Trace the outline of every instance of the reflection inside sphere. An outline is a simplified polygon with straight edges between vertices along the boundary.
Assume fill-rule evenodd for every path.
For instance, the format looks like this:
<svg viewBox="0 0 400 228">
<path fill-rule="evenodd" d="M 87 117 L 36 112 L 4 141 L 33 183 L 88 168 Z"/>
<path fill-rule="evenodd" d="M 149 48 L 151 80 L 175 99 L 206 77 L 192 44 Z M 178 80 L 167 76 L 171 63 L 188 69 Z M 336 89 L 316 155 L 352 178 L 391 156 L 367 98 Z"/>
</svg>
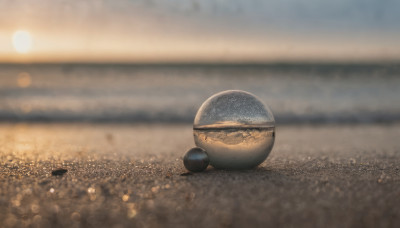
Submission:
<svg viewBox="0 0 400 228">
<path fill-rule="evenodd" d="M 274 144 L 275 136 L 275 122 L 272 113 L 266 105 L 261 102 L 258 98 L 247 92 L 234 90 L 232 91 L 226 91 L 216 94 L 205 101 L 197 113 L 194 123 L 194 139 L 197 146 L 206 150 L 210 159 L 210 164 L 216 168 L 225 169 L 243 169 L 252 168 L 263 162 L 269 154 Z"/>
</svg>

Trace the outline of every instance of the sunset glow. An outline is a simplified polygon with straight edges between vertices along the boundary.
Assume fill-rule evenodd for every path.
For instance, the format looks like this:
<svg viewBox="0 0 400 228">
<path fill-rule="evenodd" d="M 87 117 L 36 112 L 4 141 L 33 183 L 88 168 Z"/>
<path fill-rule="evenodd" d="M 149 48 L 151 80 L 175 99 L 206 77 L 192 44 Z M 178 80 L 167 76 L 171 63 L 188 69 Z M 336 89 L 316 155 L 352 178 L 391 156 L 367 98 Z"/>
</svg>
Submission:
<svg viewBox="0 0 400 228">
<path fill-rule="evenodd" d="M 274 62 L 400 62 L 400 31 L 398 25 L 400 18 L 399 0 L 382 5 L 379 1 L 369 1 L 361 13 L 356 0 L 345 1 L 337 5 L 328 1 L 305 0 L 304 7 L 297 7 L 298 1 L 294 0 L 280 1 L 230 1 L 196 0 L 192 1 L 178 0 L 174 4 L 168 1 L 122 0 L 115 5 L 105 1 L 84 1 L 83 5 L 72 2 L 67 4 L 59 1 L 40 0 L 41 5 L 30 1 L 5 1 L 0 16 L 0 63 L 83 62 L 163 63 L 176 62 L 204 63 L 221 62 L 231 63 L 244 62 L 259 63 Z"/>
<path fill-rule="evenodd" d="M 13 46 L 17 52 L 23 54 L 23 53 L 27 53 L 31 50 L 32 46 L 32 39 L 30 33 L 26 31 L 18 30 L 20 31 L 17 31 L 13 34 L 12 39 Z"/>
</svg>

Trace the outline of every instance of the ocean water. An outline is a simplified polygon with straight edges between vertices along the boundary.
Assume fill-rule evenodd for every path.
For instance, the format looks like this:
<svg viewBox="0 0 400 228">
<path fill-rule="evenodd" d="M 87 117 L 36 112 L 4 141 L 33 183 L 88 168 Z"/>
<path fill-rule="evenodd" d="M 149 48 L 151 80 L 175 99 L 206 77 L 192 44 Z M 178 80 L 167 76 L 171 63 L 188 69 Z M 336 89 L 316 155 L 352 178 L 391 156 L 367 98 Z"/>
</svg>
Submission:
<svg viewBox="0 0 400 228">
<path fill-rule="evenodd" d="M 378 64 L 341 65 L 337 64 L 277 64 L 255 65 L 161 65 L 95 64 L 29 64 L 25 65 L 1 64 L 0 69 L 0 121 L 65 121 L 134 122 L 192 122 L 197 110 L 204 100 L 215 93 L 225 90 L 238 89 L 253 93 L 270 106 L 277 123 L 341 123 L 368 123 L 381 122 L 388 123 L 400 121 L 400 65 Z"/>
</svg>

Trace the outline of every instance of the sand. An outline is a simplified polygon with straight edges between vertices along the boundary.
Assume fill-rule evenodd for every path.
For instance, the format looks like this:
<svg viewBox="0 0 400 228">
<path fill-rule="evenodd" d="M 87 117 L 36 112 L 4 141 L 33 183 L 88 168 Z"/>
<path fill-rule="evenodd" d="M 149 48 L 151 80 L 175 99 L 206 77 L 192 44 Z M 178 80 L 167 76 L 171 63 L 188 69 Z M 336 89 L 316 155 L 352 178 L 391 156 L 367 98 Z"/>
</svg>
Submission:
<svg viewBox="0 0 400 228">
<path fill-rule="evenodd" d="M 192 125 L 162 124 L 139 125 L 129 124 L 0 124 L 0 227 L 200 227 L 400 227 L 400 125 L 332 125 L 306 126 L 290 125 L 277 127 L 275 147 L 267 159 L 259 168 L 243 171 L 230 171 L 216 170 L 210 167 L 205 172 L 190 174 L 183 168 L 182 159 L 185 152 L 193 146 Z M 61 171 L 51 173 L 61 168 L 67 170 L 63 175 Z"/>
</svg>

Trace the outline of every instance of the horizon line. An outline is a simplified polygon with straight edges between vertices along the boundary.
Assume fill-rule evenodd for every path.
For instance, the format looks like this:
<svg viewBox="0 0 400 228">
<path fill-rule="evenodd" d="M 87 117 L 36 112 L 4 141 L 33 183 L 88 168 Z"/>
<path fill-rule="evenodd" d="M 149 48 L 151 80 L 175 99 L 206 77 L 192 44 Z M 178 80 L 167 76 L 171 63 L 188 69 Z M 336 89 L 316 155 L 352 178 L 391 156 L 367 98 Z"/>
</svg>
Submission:
<svg viewBox="0 0 400 228">
<path fill-rule="evenodd" d="M 336 65 L 340 66 L 351 65 L 363 65 L 361 66 L 370 65 L 400 65 L 400 60 L 385 60 L 381 61 L 377 60 L 378 61 L 143 61 L 145 62 L 137 61 L 49 61 L 27 62 L 0 62 L 0 65 L 113 65 L 152 66 L 225 66 L 263 66 L 296 65 Z"/>
</svg>

